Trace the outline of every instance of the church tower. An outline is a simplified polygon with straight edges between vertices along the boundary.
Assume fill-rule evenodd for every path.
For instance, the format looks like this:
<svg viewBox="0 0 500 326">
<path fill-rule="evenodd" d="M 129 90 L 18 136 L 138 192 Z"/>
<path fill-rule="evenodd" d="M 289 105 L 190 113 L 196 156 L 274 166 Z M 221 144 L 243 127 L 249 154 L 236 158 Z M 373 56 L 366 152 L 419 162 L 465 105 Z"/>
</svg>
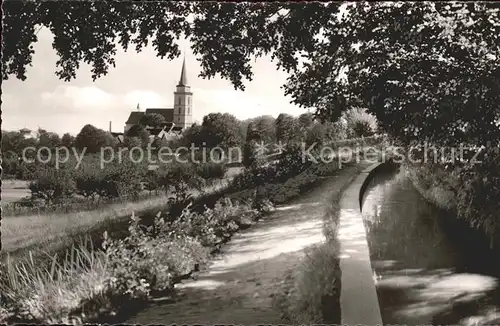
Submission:
<svg viewBox="0 0 500 326">
<path fill-rule="evenodd" d="M 190 89 L 187 83 L 187 79 L 185 63 L 185 56 L 184 58 L 181 73 L 180 79 L 178 84 L 174 93 L 174 122 L 175 126 L 181 127 L 184 129 L 190 127 L 192 124 L 192 98 L 193 94 Z"/>
</svg>

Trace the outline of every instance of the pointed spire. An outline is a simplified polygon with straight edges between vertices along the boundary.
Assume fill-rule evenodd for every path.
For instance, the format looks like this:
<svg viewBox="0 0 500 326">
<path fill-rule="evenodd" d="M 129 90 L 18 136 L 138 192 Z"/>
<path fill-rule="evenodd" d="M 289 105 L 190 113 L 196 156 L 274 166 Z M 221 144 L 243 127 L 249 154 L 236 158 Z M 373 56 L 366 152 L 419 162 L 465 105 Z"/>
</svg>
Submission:
<svg viewBox="0 0 500 326">
<path fill-rule="evenodd" d="M 187 86 L 186 68 L 185 67 L 185 53 L 184 56 L 182 68 L 181 74 L 178 86 Z"/>
</svg>

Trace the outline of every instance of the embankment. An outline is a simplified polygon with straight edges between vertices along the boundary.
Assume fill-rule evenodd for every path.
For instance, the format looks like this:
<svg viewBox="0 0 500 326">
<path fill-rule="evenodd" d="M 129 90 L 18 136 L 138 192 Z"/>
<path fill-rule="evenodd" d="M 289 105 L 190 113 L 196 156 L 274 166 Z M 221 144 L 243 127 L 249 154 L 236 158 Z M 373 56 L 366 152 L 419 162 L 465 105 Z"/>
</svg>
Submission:
<svg viewBox="0 0 500 326">
<path fill-rule="evenodd" d="M 405 163 L 402 167 L 416 189 L 423 198 L 434 206 L 441 210 L 440 218 L 442 225 L 448 232 L 470 238 L 481 247 L 486 246 L 488 251 L 491 250 L 500 253 L 500 242 L 494 240 L 498 238 L 498 233 L 494 234 L 488 234 L 484 225 L 477 222 L 483 219 L 480 211 L 474 216 L 464 214 L 459 209 L 460 199 L 459 194 L 463 187 L 460 183 L 458 176 L 452 173 L 431 165 L 420 165 Z"/>
</svg>

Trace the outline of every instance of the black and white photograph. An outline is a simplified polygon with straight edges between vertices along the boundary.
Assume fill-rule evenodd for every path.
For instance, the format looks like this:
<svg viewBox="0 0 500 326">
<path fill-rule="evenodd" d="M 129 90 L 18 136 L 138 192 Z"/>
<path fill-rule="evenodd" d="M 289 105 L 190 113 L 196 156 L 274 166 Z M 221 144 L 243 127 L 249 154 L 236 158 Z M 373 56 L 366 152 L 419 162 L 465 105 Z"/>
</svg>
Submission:
<svg viewBox="0 0 500 326">
<path fill-rule="evenodd" d="M 4 0 L 2 7 L 0 294 L 0 324 L 262 325 L 427 326 L 500 326 L 500 2 L 494 1 L 267 1 L 260 1 Z"/>
</svg>

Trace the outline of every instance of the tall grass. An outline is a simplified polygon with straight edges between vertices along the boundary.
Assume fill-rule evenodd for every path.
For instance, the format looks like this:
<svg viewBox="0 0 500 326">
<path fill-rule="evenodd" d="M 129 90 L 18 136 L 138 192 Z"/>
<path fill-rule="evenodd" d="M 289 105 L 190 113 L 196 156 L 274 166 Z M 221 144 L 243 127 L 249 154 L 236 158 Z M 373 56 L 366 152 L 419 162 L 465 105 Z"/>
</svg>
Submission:
<svg viewBox="0 0 500 326">
<path fill-rule="evenodd" d="M 323 221 L 323 232 L 325 236 L 325 242 L 307 249 L 306 254 L 298 268 L 288 273 L 285 277 L 285 292 L 275 297 L 274 303 L 281 311 L 284 320 L 295 325 L 318 323 L 325 323 L 340 324 L 340 306 L 339 299 L 341 286 L 340 282 L 341 272 L 339 264 L 337 234 L 340 211 L 340 200 L 343 193 L 360 171 L 360 166 L 351 167 L 347 173 L 346 179 L 333 190 L 331 198 L 327 204 Z"/>
<path fill-rule="evenodd" d="M 22 322 L 35 322 L 43 320 L 49 323 L 78 323 L 82 320 L 75 316 L 71 316 L 72 312 L 78 310 L 82 302 L 92 299 L 105 297 L 106 282 L 110 277 L 111 271 L 105 254 L 93 248 L 91 240 L 71 248 L 62 263 L 54 255 L 49 266 L 41 265 L 33 257 L 31 253 L 25 261 L 13 263 L 8 256 L 5 266 L 5 273 L 0 284 L 3 302 L 18 302 L 5 318 L 11 318 L 15 321 Z"/>
</svg>

